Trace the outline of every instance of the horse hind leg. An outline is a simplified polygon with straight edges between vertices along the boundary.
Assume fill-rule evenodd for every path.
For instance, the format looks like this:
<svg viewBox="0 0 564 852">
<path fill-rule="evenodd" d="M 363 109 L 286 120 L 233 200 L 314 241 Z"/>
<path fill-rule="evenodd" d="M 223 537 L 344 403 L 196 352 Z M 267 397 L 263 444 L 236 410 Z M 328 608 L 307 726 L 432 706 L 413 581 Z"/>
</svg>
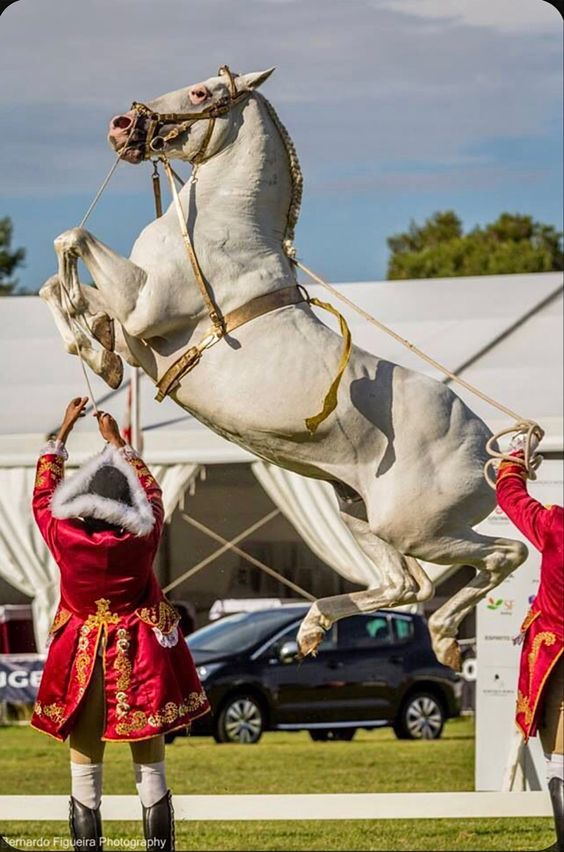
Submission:
<svg viewBox="0 0 564 852">
<path fill-rule="evenodd" d="M 443 539 L 438 548 L 432 548 L 424 554 L 418 553 L 422 558 L 441 564 L 451 563 L 473 565 L 477 570 L 476 575 L 470 583 L 459 591 L 429 618 L 429 628 L 434 651 L 439 661 L 457 671 L 461 670 L 461 654 L 456 638 L 460 623 L 485 596 L 526 560 L 528 552 L 527 547 L 520 541 L 502 538 L 495 538 L 482 535 L 470 529 L 465 536 L 448 540 Z"/>
<path fill-rule="evenodd" d="M 301 657 L 315 653 L 326 632 L 337 620 L 356 614 L 373 612 L 383 607 L 387 608 L 421 602 L 430 598 L 434 593 L 433 585 L 416 559 L 399 553 L 396 549 L 373 533 L 365 517 L 352 516 L 346 508 L 340 515 L 362 550 L 377 569 L 380 581 L 377 585 L 364 591 L 323 598 L 313 603 L 299 629 L 297 640 Z"/>
<path fill-rule="evenodd" d="M 67 352 L 81 357 L 95 373 L 105 380 L 112 390 L 120 386 L 123 376 L 123 365 L 120 357 L 114 353 L 103 349 L 99 351 L 94 348 L 90 339 L 79 324 L 78 317 L 70 317 L 63 304 L 60 282 L 57 276 L 53 276 L 42 287 L 39 294 L 48 305 L 65 346 Z M 81 288 L 85 290 L 90 288 Z"/>
</svg>

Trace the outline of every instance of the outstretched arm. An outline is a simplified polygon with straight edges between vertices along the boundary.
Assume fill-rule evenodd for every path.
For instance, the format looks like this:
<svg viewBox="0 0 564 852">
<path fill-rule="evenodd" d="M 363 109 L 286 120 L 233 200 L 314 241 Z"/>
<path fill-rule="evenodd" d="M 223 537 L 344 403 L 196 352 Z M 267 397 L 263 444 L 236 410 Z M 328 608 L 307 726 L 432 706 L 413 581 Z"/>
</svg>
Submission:
<svg viewBox="0 0 564 852">
<path fill-rule="evenodd" d="M 67 407 L 62 423 L 54 440 L 49 441 L 42 451 L 37 464 L 36 476 L 32 501 L 32 508 L 35 519 L 46 542 L 50 547 L 56 522 L 52 517 L 50 506 L 52 496 L 57 486 L 64 476 L 64 463 L 68 456 L 65 445 L 69 435 L 78 419 L 84 415 L 84 410 L 88 401 L 88 397 L 77 397 L 71 401 Z"/>
<path fill-rule="evenodd" d="M 505 461 L 500 465 L 496 482 L 496 489 L 498 504 L 517 527 L 538 550 L 542 550 L 544 543 L 545 532 L 550 521 L 550 510 L 528 494 L 526 482 L 527 477 L 523 466 L 516 462 Z M 516 452 L 515 457 L 523 456 L 523 452 Z"/>
</svg>

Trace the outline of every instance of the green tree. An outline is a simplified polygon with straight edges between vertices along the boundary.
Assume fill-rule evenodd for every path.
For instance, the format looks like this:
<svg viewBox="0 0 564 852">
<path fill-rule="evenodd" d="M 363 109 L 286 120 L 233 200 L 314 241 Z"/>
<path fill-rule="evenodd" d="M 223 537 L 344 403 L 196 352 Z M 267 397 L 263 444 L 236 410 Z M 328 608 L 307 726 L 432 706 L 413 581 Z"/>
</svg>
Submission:
<svg viewBox="0 0 564 852">
<path fill-rule="evenodd" d="M 461 220 L 452 210 L 434 213 L 422 226 L 411 221 L 408 231 L 390 237 L 387 241 L 390 252 L 388 264 L 388 279 L 428 278 L 540 272 L 563 270 L 562 235 L 553 226 L 534 221 L 532 216 L 502 213 L 496 221 L 482 227 L 478 226 L 464 234 Z"/>
<path fill-rule="evenodd" d="M 10 279 L 11 274 L 17 267 L 21 265 L 25 257 L 25 251 L 22 247 L 12 251 L 11 246 L 13 228 L 11 220 L 9 217 L 0 218 L 0 296 L 5 296 L 10 294 L 17 285 L 17 279 Z"/>
</svg>

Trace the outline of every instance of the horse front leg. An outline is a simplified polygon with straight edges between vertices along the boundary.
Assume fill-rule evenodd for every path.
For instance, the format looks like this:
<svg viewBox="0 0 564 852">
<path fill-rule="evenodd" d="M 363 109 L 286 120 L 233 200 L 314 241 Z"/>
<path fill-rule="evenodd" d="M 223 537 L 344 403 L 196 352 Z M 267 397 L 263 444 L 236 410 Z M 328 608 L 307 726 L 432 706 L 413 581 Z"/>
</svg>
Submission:
<svg viewBox="0 0 564 852">
<path fill-rule="evenodd" d="M 146 301 L 143 297 L 147 282 L 147 272 L 129 260 L 119 255 L 83 228 L 72 228 L 56 238 L 54 244 L 59 260 L 59 274 L 73 297 L 79 299 L 79 295 L 71 280 L 76 263 L 79 258 L 83 261 L 106 304 L 111 307 L 111 313 L 132 337 L 142 338 L 151 336 L 151 328 L 152 322 L 147 310 Z"/>
<path fill-rule="evenodd" d="M 103 378 L 112 389 L 119 387 L 123 377 L 123 367 L 122 362 L 118 355 L 105 349 L 99 350 L 95 349 L 90 338 L 81 327 L 76 310 L 76 300 L 74 304 L 74 313 L 71 312 L 69 297 L 63 288 L 58 276 L 52 276 L 42 287 L 39 294 L 49 307 L 62 338 L 67 352 L 81 357 L 96 374 Z M 80 304 L 88 305 L 87 299 L 82 291 L 89 289 L 81 287 L 80 294 L 81 299 Z"/>
</svg>

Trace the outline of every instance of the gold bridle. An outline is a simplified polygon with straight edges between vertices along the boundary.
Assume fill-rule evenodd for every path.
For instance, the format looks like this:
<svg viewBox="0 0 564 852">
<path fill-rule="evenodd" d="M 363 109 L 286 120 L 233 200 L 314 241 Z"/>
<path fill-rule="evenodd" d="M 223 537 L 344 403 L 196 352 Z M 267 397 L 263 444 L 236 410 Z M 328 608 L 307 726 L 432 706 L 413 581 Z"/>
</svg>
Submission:
<svg viewBox="0 0 564 852">
<path fill-rule="evenodd" d="M 202 120 L 208 120 L 208 126 L 202 144 L 197 152 L 190 158 L 193 163 L 198 164 L 204 161 L 213 132 L 217 118 L 227 114 L 237 105 L 247 99 L 252 94 L 249 90 L 238 92 L 234 75 L 226 64 L 218 69 L 218 75 L 228 77 L 229 94 L 224 96 L 214 103 L 201 110 L 188 113 L 160 113 L 156 112 L 141 102 L 133 101 L 131 109 L 147 119 L 147 126 L 145 130 L 144 159 L 149 159 L 154 156 L 162 153 L 167 143 L 176 138 L 189 129 L 195 123 Z M 165 135 L 160 134 L 160 130 L 163 126 L 172 123 L 176 125 Z"/>
</svg>

